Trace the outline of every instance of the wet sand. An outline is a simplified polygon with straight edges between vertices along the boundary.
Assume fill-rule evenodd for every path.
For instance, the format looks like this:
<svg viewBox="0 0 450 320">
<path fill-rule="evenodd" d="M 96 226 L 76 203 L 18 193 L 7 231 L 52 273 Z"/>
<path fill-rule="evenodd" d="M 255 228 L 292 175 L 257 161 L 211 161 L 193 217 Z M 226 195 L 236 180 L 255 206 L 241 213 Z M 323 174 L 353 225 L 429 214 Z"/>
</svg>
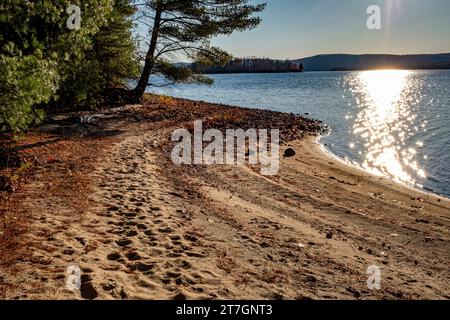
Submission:
<svg viewBox="0 0 450 320">
<path fill-rule="evenodd" d="M 124 120 L 122 113 L 107 121 L 108 131 L 117 134 L 97 135 L 95 139 L 74 139 L 67 145 L 57 145 L 68 153 L 61 161 L 51 162 L 28 179 L 10 196 L 5 216 L 15 217 L 19 206 L 23 220 L 15 238 L 11 234 L 1 249 L 3 263 L 0 272 L 2 298 L 11 299 L 282 299 L 450 299 L 450 200 L 415 190 L 367 173 L 344 163 L 326 153 L 306 131 L 304 139 L 289 141 L 280 150 L 292 147 L 296 152 L 295 157 L 282 158 L 279 175 L 272 177 L 261 176 L 256 168 L 241 166 L 182 167 L 173 165 L 167 158 L 167 141 L 171 131 L 184 123 L 166 114 L 174 110 L 179 118 L 189 112 L 184 124 L 191 123 L 197 109 L 210 108 L 209 104 L 195 103 L 184 100 L 171 100 L 167 103 L 147 106 L 148 117 L 139 117 L 134 121 Z M 82 290 L 73 292 L 66 288 L 66 271 L 69 264 L 81 267 Z M 381 268 L 381 290 L 370 290 L 367 286 L 367 268 L 374 265 Z M 82 155 L 89 166 L 68 166 Z M 4 246 L 16 239 L 14 253 Z"/>
</svg>

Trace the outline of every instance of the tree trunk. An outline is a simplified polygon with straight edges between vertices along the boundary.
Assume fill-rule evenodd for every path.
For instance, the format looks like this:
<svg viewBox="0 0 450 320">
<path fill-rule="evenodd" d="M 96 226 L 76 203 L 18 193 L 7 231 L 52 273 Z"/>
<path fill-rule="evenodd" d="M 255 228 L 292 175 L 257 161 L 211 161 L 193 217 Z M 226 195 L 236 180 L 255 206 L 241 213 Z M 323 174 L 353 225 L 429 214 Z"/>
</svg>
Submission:
<svg viewBox="0 0 450 320">
<path fill-rule="evenodd" d="M 155 60 L 154 58 L 160 29 L 162 10 L 156 8 L 154 23 L 151 40 L 150 44 L 149 49 L 146 55 L 145 64 L 139 81 L 135 89 L 132 90 L 132 94 L 136 102 L 141 101 L 142 98 L 145 92 L 145 90 L 148 85 L 150 76 L 155 65 Z"/>
</svg>

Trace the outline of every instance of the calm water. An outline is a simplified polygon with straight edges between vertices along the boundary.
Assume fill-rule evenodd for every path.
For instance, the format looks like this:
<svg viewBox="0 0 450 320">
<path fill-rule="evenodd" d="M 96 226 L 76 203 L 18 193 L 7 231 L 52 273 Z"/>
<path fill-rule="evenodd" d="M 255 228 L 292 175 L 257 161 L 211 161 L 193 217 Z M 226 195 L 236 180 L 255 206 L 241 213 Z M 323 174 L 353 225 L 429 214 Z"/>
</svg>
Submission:
<svg viewBox="0 0 450 320">
<path fill-rule="evenodd" d="M 363 72 L 316 72 L 297 74 L 260 74 L 214 75 L 215 83 L 212 87 L 186 84 L 158 89 L 158 93 L 198 100 L 302 114 L 308 113 L 310 117 L 320 119 L 330 127 L 330 133 L 322 139 L 322 143 L 334 154 L 376 174 L 387 176 L 397 181 L 423 188 L 450 197 L 450 71 L 365 71 Z"/>
</svg>

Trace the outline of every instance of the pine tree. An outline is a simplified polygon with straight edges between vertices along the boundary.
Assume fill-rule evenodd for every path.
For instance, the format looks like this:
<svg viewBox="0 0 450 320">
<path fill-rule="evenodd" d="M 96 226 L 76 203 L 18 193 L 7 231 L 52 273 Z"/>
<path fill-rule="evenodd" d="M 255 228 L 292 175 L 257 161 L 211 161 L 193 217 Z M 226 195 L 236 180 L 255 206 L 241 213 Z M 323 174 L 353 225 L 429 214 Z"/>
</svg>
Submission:
<svg viewBox="0 0 450 320">
<path fill-rule="evenodd" d="M 149 26 L 150 39 L 144 65 L 138 84 L 130 93 L 132 100 L 139 101 L 142 97 L 149 82 L 151 74 L 160 73 L 173 82 L 182 81 L 210 81 L 204 77 L 193 74 L 191 69 L 186 67 L 178 67 L 168 58 L 178 55 L 196 62 L 201 65 L 223 65 L 231 60 L 231 56 L 219 48 L 210 46 L 210 39 L 215 36 L 222 35 L 228 35 L 236 31 L 242 31 L 256 27 L 260 22 L 260 18 L 253 15 L 265 9 L 265 4 L 251 5 L 249 0 L 149 0 L 140 2 L 140 16 L 144 24 Z"/>
<path fill-rule="evenodd" d="M 127 79 L 138 77 L 139 73 L 136 43 L 133 38 L 132 32 L 133 24 L 131 17 L 135 11 L 131 5 L 129 0 L 116 0 L 114 6 L 110 23 L 106 26 L 101 28 L 99 32 L 94 38 L 93 53 L 94 57 L 100 62 L 101 73 L 104 78 L 104 88 L 119 87 L 125 87 Z"/>
<path fill-rule="evenodd" d="M 102 104 L 111 103 L 109 96 L 109 89 L 114 88 L 126 88 L 126 80 L 138 77 L 139 73 L 139 66 L 136 51 L 136 44 L 133 38 L 132 33 L 133 22 L 131 18 L 135 10 L 131 5 L 129 0 L 115 0 L 111 11 L 107 18 L 107 23 L 100 27 L 98 32 L 93 36 L 90 48 L 85 53 L 82 63 L 68 64 L 68 76 L 62 84 L 58 93 L 59 99 L 53 105 L 69 107 L 84 108 L 91 108 Z"/>
</svg>

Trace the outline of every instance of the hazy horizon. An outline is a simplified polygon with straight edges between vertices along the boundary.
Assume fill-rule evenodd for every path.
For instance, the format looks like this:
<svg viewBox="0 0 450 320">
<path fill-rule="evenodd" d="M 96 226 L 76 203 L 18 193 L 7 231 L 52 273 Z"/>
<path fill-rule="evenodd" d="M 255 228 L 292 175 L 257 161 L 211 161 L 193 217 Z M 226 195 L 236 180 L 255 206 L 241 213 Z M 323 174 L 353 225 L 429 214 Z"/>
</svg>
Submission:
<svg viewBox="0 0 450 320">
<path fill-rule="evenodd" d="M 267 8 L 261 15 L 262 23 L 253 30 L 242 32 L 236 32 L 230 36 L 221 36 L 212 40 L 213 45 L 219 46 L 237 57 L 268 57 L 274 59 L 299 59 L 312 56 L 327 54 L 353 54 L 357 55 L 372 54 L 410 55 L 421 54 L 441 54 L 450 52 L 450 42 L 447 37 L 450 29 L 450 20 L 447 16 L 450 12 L 450 1 L 444 0 L 350 0 L 342 1 L 320 0 L 259 0 L 252 3 L 267 3 Z M 381 10 L 382 30 L 369 30 L 366 23 L 368 18 L 367 9 L 370 5 L 378 5 Z"/>
</svg>

